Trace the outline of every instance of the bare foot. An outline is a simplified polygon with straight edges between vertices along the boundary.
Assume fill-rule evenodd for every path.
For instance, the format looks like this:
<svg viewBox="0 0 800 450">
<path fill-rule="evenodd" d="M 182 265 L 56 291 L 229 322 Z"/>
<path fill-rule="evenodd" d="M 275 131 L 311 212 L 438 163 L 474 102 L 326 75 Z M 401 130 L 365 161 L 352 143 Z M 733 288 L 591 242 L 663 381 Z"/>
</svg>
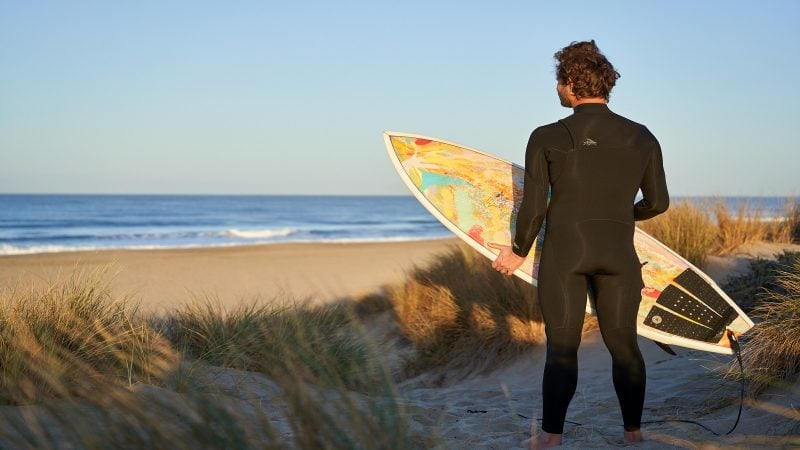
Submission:
<svg viewBox="0 0 800 450">
<path fill-rule="evenodd" d="M 552 448 L 561 445 L 562 434 L 553 434 L 541 431 L 538 435 L 524 441 L 520 445 L 524 448 L 533 449 L 535 450 Z"/>
<path fill-rule="evenodd" d="M 644 441 L 643 440 L 641 430 L 638 430 L 630 432 L 626 431 L 624 433 L 625 443 L 630 444 Z"/>
</svg>

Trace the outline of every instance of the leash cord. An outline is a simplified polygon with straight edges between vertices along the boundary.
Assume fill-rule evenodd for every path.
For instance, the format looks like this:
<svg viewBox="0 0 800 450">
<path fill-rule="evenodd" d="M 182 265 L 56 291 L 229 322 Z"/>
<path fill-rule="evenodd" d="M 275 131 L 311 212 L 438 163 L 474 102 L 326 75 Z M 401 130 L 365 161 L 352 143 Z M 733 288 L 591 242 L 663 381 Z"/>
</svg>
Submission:
<svg viewBox="0 0 800 450">
<path fill-rule="evenodd" d="M 736 356 L 740 369 L 741 387 L 739 408 L 736 420 L 735 422 L 729 431 L 723 434 L 718 433 L 704 425 L 698 422 L 691 420 L 673 419 L 675 420 L 665 420 L 645 421 L 641 424 L 667 423 L 671 422 L 688 423 L 697 425 L 717 436 L 730 435 L 735 429 L 737 427 L 741 417 L 745 393 L 745 381 L 743 365 L 740 346 L 736 337 L 730 329 L 726 329 L 727 335 L 732 349 Z"/>
</svg>

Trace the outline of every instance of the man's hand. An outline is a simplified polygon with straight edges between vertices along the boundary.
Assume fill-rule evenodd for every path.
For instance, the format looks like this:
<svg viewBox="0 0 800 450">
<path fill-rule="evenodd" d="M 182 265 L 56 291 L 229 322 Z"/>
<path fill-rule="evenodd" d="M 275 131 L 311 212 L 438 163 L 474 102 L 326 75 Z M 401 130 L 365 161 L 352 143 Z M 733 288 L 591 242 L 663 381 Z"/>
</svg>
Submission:
<svg viewBox="0 0 800 450">
<path fill-rule="evenodd" d="M 510 246 L 503 245 L 492 243 L 488 243 L 489 247 L 499 250 L 500 252 L 498 256 L 493 263 L 492 267 L 502 274 L 511 275 L 522 265 L 526 258 L 514 254 Z"/>
</svg>

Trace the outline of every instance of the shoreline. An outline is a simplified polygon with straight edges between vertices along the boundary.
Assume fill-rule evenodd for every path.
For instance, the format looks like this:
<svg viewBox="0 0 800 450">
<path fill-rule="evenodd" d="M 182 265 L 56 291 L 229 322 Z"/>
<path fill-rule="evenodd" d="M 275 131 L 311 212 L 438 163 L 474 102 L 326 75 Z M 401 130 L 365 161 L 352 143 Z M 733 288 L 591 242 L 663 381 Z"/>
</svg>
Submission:
<svg viewBox="0 0 800 450">
<path fill-rule="evenodd" d="M 89 253 L 111 251 L 146 251 L 207 249 L 253 247 L 280 245 L 329 245 L 370 244 L 396 244 L 448 240 L 455 236 L 445 236 L 443 237 L 411 237 L 391 238 L 368 240 L 349 239 L 329 240 L 295 240 L 246 243 L 242 242 L 211 244 L 203 244 L 179 246 L 140 246 L 118 247 L 66 247 L 52 246 L 56 250 L 32 251 L 22 251 L 15 253 L 0 253 L 0 259 L 7 257 L 38 255 L 48 255 L 78 253 Z"/>
<path fill-rule="evenodd" d="M 273 302 L 282 300 L 321 303 L 368 294 L 387 284 L 401 281 L 414 265 L 423 265 L 436 255 L 445 252 L 459 241 L 454 238 L 393 242 L 339 243 L 285 243 L 167 249 L 133 249 L 77 251 L 12 255 L 1 255 L 0 260 L 0 286 L 25 288 L 46 285 L 54 279 L 69 276 L 77 269 L 93 271 L 108 268 L 108 280 L 113 295 L 128 296 L 138 303 L 142 312 L 157 313 L 169 311 L 194 298 L 212 298 L 226 308 L 250 301 Z"/>
</svg>

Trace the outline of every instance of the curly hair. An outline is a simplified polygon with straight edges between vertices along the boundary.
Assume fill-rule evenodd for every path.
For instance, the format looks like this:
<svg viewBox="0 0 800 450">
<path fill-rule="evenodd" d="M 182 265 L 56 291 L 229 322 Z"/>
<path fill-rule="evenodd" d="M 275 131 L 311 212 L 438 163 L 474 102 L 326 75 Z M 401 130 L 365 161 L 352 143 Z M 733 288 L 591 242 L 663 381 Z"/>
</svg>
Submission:
<svg viewBox="0 0 800 450">
<path fill-rule="evenodd" d="M 556 61 L 556 76 L 558 81 L 563 84 L 572 84 L 573 93 L 579 98 L 594 98 L 601 97 L 608 100 L 611 91 L 620 75 L 613 66 L 600 51 L 594 40 L 589 41 L 574 42 L 555 53 L 554 57 Z"/>
</svg>

